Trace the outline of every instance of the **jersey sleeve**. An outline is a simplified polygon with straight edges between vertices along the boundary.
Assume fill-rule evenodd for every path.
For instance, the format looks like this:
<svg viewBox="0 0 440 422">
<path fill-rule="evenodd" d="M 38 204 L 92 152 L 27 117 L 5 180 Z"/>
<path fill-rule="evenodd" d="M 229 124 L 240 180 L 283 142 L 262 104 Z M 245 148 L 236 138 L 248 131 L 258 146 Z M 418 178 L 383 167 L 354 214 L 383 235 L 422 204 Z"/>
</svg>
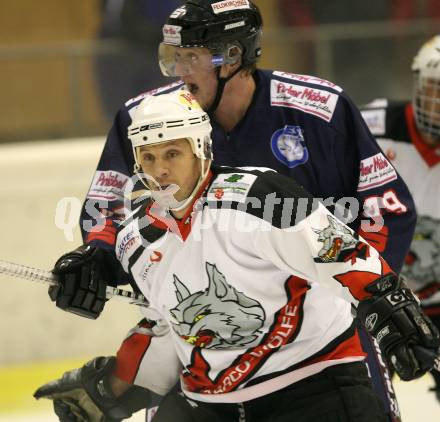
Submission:
<svg viewBox="0 0 440 422">
<path fill-rule="evenodd" d="M 139 322 L 128 334 L 121 345 L 117 353 L 117 362 L 115 371 L 113 375 L 126 382 L 146 388 L 160 395 L 164 395 L 174 387 L 178 380 L 182 367 L 179 359 L 175 351 L 172 340 L 172 335 L 167 325 L 162 320 L 149 316 Z"/>
<path fill-rule="evenodd" d="M 127 136 L 127 128 L 130 123 L 129 113 L 123 109 L 117 114 L 112 127 L 107 137 L 106 142 L 90 187 L 84 202 L 80 219 L 80 225 L 84 243 L 109 249 L 114 248 L 118 224 L 126 217 L 128 201 L 124 195 L 132 190 L 131 177 L 134 160 L 130 142 Z"/>
<path fill-rule="evenodd" d="M 411 242 L 416 222 L 416 215 L 415 206 L 411 195 L 405 183 L 389 161 L 377 143 L 367 126 L 359 111 L 345 95 L 341 100 L 339 112 L 334 123 L 339 132 L 339 145 L 336 146 L 341 161 L 337 164 L 340 168 L 342 173 L 346 173 L 346 178 L 353 187 L 353 194 L 359 205 L 358 216 L 350 226 L 381 253 L 384 258 L 396 272 L 400 271 Z"/>
<path fill-rule="evenodd" d="M 379 253 L 355 232 L 339 220 L 320 203 L 312 213 L 295 225 L 280 228 L 272 226 L 268 229 L 255 231 L 253 240 L 253 244 L 258 255 L 265 259 L 270 261 L 278 268 L 288 273 L 301 278 L 311 285 L 318 283 L 328 288 L 336 295 L 357 305 L 358 301 L 372 296 L 365 288 L 378 279 L 393 272 L 386 262 Z"/>
</svg>

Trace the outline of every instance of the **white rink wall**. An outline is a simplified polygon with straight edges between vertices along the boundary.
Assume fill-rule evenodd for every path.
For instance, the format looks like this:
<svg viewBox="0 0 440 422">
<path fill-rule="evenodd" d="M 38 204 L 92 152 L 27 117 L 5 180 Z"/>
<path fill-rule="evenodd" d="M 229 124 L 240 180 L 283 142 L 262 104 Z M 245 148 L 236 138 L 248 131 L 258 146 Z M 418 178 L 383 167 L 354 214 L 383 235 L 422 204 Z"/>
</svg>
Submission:
<svg viewBox="0 0 440 422">
<path fill-rule="evenodd" d="M 104 144 L 104 137 L 63 141 L 51 141 L 0 145 L 0 216 L 1 226 L 0 259 L 50 270 L 58 256 L 82 244 L 78 225 L 73 229 L 73 241 L 68 241 L 63 231 L 55 226 L 55 213 L 58 202 L 64 197 L 75 197 L 82 202 L 90 183 Z M 141 317 L 138 308 L 126 304 L 109 302 L 100 318 L 96 321 L 86 319 L 61 311 L 49 300 L 46 287 L 40 284 L 0 275 L 0 366 L 74 357 L 114 353 L 125 334 Z"/>
</svg>

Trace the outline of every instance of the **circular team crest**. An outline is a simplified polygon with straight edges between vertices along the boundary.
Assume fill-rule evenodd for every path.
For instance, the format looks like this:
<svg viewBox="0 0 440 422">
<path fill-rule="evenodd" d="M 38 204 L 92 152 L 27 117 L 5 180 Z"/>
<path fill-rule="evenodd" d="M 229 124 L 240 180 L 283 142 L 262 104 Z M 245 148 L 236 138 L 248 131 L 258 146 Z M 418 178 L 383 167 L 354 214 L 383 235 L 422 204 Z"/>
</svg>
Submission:
<svg viewBox="0 0 440 422">
<path fill-rule="evenodd" d="M 287 125 L 282 128 L 274 132 L 271 139 L 271 148 L 273 153 L 278 160 L 290 168 L 293 168 L 306 162 L 309 156 L 307 147 L 304 144 L 301 126 L 295 126 Z"/>
</svg>

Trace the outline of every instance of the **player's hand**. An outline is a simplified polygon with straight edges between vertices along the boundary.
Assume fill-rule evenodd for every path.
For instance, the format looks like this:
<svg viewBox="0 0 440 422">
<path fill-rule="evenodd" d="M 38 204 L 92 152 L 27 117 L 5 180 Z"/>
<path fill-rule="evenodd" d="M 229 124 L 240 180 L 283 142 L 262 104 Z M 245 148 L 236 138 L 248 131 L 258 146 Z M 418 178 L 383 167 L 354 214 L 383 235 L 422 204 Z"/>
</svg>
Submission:
<svg viewBox="0 0 440 422">
<path fill-rule="evenodd" d="M 397 373 L 402 380 L 408 381 L 420 377 L 433 368 L 435 361 L 432 357 L 437 355 L 440 344 L 439 332 L 426 315 L 422 311 L 416 298 L 411 290 L 407 288 L 397 288 L 380 297 L 368 299 L 360 302 L 358 306 L 358 314 L 365 326 L 377 340 L 381 350 L 388 362 Z"/>
<path fill-rule="evenodd" d="M 150 394 L 148 390 L 135 386 L 131 386 L 120 397 L 115 397 L 110 387 L 110 380 L 117 360 L 113 357 L 97 357 L 86 364 L 81 368 L 65 372 L 61 378 L 43 385 L 33 394 L 36 399 L 45 398 L 53 400 L 54 410 L 61 422 L 118 422 L 129 417 L 135 412 L 150 405 Z"/>
<path fill-rule="evenodd" d="M 59 308 L 85 317 L 95 319 L 99 316 L 103 309 L 106 301 L 106 288 L 110 278 L 109 265 L 106 265 L 108 251 L 87 245 L 82 245 L 73 251 L 61 256 L 56 262 L 52 272 L 58 279 L 58 285 L 49 287 L 49 295 Z"/>
</svg>

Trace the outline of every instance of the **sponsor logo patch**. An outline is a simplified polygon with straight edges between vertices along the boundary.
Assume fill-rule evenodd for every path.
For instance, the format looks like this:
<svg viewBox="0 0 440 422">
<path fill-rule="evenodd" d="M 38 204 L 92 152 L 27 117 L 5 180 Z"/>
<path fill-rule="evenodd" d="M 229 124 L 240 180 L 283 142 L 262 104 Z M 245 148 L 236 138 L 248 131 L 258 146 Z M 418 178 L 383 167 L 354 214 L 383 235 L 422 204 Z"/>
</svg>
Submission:
<svg viewBox="0 0 440 422">
<path fill-rule="evenodd" d="M 408 301 L 408 299 L 403 291 L 399 290 L 391 293 L 385 296 L 388 302 L 393 306 L 395 306 L 406 301 Z"/>
<path fill-rule="evenodd" d="M 361 113 L 363 118 L 372 134 L 376 136 L 383 135 L 385 134 L 385 119 L 386 113 L 384 109 L 379 110 L 362 110 Z"/>
<path fill-rule="evenodd" d="M 297 126 L 286 125 L 285 127 L 274 132 L 271 138 L 271 148 L 273 153 L 278 160 L 289 168 L 293 168 L 306 162 L 309 157 L 308 149 L 304 144 L 304 140 L 301 127 Z"/>
<path fill-rule="evenodd" d="M 382 153 L 378 153 L 361 161 L 360 166 L 360 173 L 357 191 L 363 191 L 387 184 L 392 181 L 397 179 L 397 174 L 394 168 Z"/>
<path fill-rule="evenodd" d="M 250 5 L 248 0 L 226 0 L 211 4 L 214 13 L 217 14 L 228 11 L 242 9 L 249 9 Z"/>
<path fill-rule="evenodd" d="M 162 31 L 163 31 L 164 43 L 172 45 L 180 45 L 181 43 L 181 36 L 180 31 L 181 33 L 182 28 L 181 26 L 165 24 Z"/>
<path fill-rule="evenodd" d="M 283 77 L 287 79 L 290 79 L 303 82 L 322 86 L 331 88 L 339 92 L 343 92 L 343 89 L 337 85 L 329 81 L 313 76 L 298 74 L 290 73 L 286 72 L 274 71 L 272 75 Z"/>
<path fill-rule="evenodd" d="M 177 19 L 175 18 L 180 18 L 186 15 L 187 9 L 186 11 L 186 6 L 184 6 L 177 8 L 170 16 L 170 18 Z"/>
<path fill-rule="evenodd" d="M 179 102 L 190 108 L 200 110 L 201 108 L 194 96 L 191 93 L 187 92 L 183 92 L 179 94 Z"/>
<path fill-rule="evenodd" d="M 136 245 L 139 238 L 134 232 L 131 228 L 131 230 L 123 236 L 121 240 L 120 241 L 118 237 L 118 241 L 115 250 L 116 254 L 116 258 L 120 261 L 122 261 L 129 250 L 135 245 Z"/>
<path fill-rule="evenodd" d="M 217 177 L 210 187 L 207 195 L 207 199 L 213 201 L 232 201 L 244 203 L 248 193 L 257 177 L 256 175 L 250 174 L 234 173 L 232 174 L 222 174 Z"/>
<path fill-rule="evenodd" d="M 380 343 L 383 339 L 384 337 L 390 333 L 389 326 L 385 326 L 384 328 L 380 330 L 376 337 L 377 342 Z"/>
<path fill-rule="evenodd" d="M 331 121 L 339 96 L 337 94 L 324 90 L 283 82 L 275 79 L 271 81 L 271 106 L 294 108 L 316 116 L 328 122 Z"/>
<path fill-rule="evenodd" d="M 142 131 L 150 130 L 159 129 L 163 127 L 163 122 L 157 122 L 150 124 L 141 126 L 139 129 L 140 133 Z"/>
<path fill-rule="evenodd" d="M 163 256 L 163 254 L 159 251 L 153 251 L 153 252 L 150 256 L 150 261 L 153 262 L 160 262 Z"/>
<path fill-rule="evenodd" d="M 110 200 L 108 201 L 118 200 L 122 199 L 124 195 L 124 191 L 129 177 L 121 173 L 114 171 L 96 171 L 91 187 L 88 194 L 88 198 L 101 199 Z"/>
<path fill-rule="evenodd" d="M 374 328 L 376 324 L 378 319 L 378 315 L 377 313 L 373 313 L 368 315 L 365 322 L 365 327 L 366 325 L 367 330 L 371 332 Z"/>
<path fill-rule="evenodd" d="M 224 30 L 230 30 L 235 28 L 244 26 L 245 25 L 245 21 L 242 21 L 234 23 L 226 25 L 225 24 Z"/>
</svg>

